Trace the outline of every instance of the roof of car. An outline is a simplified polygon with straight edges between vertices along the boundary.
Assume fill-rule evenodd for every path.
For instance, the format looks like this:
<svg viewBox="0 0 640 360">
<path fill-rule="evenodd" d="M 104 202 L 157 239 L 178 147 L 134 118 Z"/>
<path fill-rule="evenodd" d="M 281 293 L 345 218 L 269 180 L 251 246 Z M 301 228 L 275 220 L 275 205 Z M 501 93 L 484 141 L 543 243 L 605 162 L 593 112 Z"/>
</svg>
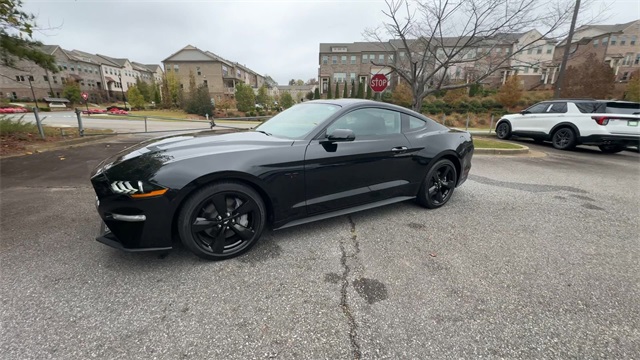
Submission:
<svg viewBox="0 0 640 360">
<path fill-rule="evenodd" d="M 316 100 L 306 101 L 302 104 L 313 103 L 320 103 L 337 105 L 343 107 L 351 107 L 362 104 L 367 104 L 374 105 L 389 109 L 393 109 L 399 111 L 409 112 L 419 114 L 408 108 L 389 103 L 371 100 L 366 99 L 348 98 L 344 98 L 342 99 L 320 99 Z"/>
</svg>

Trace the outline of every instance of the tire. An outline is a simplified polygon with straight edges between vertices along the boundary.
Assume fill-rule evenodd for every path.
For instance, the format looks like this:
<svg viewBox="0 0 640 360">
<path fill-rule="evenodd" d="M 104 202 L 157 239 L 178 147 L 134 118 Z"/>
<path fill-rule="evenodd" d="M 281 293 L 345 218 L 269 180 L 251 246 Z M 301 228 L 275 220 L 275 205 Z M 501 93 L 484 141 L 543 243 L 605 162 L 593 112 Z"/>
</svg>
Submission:
<svg viewBox="0 0 640 360">
<path fill-rule="evenodd" d="M 558 129 L 553 133 L 552 138 L 552 143 L 555 148 L 561 150 L 569 150 L 573 149 L 576 145 L 576 134 L 571 128 L 567 127 L 563 127 Z"/>
<path fill-rule="evenodd" d="M 500 122 L 496 128 L 496 135 L 499 139 L 506 140 L 510 139 L 511 137 L 511 127 L 509 123 L 505 121 L 501 122 Z"/>
<path fill-rule="evenodd" d="M 598 145 L 599 149 L 604 153 L 611 154 L 620 152 L 626 149 L 626 146 L 622 145 Z"/>
<path fill-rule="evenodd" d="M 435 163 L 429 170 L 420 188 L 417 198 L 418 203 L 423 206 L 430 209 L 438 208 L 446 204 L 453 194 L 457 181 L 457 174 L 455 166 L 450 160 L 442 159 Z"/>
<path fill-rule="evenodd" d="M 238 256 L 250 250 L 258 241 L 265 226 L 266 218 L 266 212 L 264 202 L 258 193 L 248 186 L 233 182 L 220 182 L 207 185 L 197 191 L 186 200 L 179 214 L 178 223 L 178 231 L 182 242 L 191 252 L 202 258 L 212 260 L 224 260 Z"/>
</svg>

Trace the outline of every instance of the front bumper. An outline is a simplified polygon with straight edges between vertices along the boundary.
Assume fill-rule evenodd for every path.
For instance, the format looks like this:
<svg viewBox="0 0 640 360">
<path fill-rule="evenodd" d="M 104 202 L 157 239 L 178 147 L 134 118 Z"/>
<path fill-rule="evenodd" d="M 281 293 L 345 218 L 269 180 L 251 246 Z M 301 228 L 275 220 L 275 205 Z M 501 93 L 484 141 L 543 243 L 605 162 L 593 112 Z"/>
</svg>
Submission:
<svg viewBox="0 0 640 360">
<path fill-rule="evenodd" d="M 142 251 L 168 250 L 172 248 L 172 217 L 171 204 L 168 196 L 163 196 L 141 199 L 132 199 L 127 195 L 113 194 L 109 188 L 109 182 L 105 176 L 98 176 L 91 180 L 97 195 L 96 207 L 104 225 L 101 229 L 100 233 L 96 240 L 102 243 L 121 250 L 133 252 Z"/>
</svg>

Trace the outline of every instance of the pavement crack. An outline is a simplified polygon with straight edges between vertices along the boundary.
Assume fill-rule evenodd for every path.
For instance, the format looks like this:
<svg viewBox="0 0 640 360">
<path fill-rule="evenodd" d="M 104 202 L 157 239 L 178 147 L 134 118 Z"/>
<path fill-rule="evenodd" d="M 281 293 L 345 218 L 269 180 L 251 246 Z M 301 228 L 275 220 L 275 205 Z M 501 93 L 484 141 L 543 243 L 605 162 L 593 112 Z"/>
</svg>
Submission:
<svg viewBox="0 0 640 360">
<path fill-rule="evenodd" d="M 353 252 L 348 255 L 346 241 L 340 241 L 341 259 L 341 265 L 343 269 L 341 280 L 341 292 L 340 305 L 348 323 L 349 329 L 349 337 L 353 359 L 361 359 L 362 356 L 358 339 L 358 329 L 356 321 L 348 301 L 347 290 L 350 282 L 349 280 L 349 276 L 351 272 L 351 268 L 348 262 L 349 258 L 357 257 L 360 251 L 357 236 L 355 224 L 351 216 L 347 216 L 350 224 L 350 244 L 353 248 Z"/>
</svg>

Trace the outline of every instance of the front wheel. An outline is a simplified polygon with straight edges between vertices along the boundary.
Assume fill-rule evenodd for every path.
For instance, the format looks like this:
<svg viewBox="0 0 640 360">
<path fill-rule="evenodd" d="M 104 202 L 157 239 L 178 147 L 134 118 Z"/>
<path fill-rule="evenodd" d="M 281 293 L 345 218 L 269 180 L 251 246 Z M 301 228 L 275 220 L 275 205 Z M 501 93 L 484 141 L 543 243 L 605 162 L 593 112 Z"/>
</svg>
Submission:
<svg viewBox="0 0 640 360">
<path fill-rule="evenodd" d="M 188 198 L 181 210 L 178 220 L 178 230 L 182 243 L 197 256 L 211 260 L 222 260 L 231 258 L 246 252 L 256 244 L 264 228 L 266 219 L 266 212 L 264 202 L 256 191 L 245 185 L 233 182 L 221 182 L 205 186 Z"/>
<path fill-rule="evenodd" d="M 555 131 L 552 137 L 552 143 L 555 148 L 561 150 L 570 150 L 576 146 L 576 135 L 572 129 L 567 127 L 559 129 Z"/>
<path fill-rule="evenodd" d="M 626 146 L 622 145 L 598 145 L 599 149 L 604 153 L 606 153 L 611 154 L 620 152 L 626 149 Z"/>
<path fill-rule="evenodd" d="M 419 191 L 417 198 L 419 204 L 427 208 L 434 209 L 443 206 L 451 197 L 454 191 L 457 181 L 457 174 L 456 169 L 453 163 L 446 158 L 435 163 L 428 172 Z"/>
<path fill-rule="evenodd" d="M 511 136 L 511 129 L 510 124 L 505 121 L 504 121 L 499 124 L 498 125 L 496 129 L 496 134 L 499 139 L 508 140 Z"/>
</svg>

